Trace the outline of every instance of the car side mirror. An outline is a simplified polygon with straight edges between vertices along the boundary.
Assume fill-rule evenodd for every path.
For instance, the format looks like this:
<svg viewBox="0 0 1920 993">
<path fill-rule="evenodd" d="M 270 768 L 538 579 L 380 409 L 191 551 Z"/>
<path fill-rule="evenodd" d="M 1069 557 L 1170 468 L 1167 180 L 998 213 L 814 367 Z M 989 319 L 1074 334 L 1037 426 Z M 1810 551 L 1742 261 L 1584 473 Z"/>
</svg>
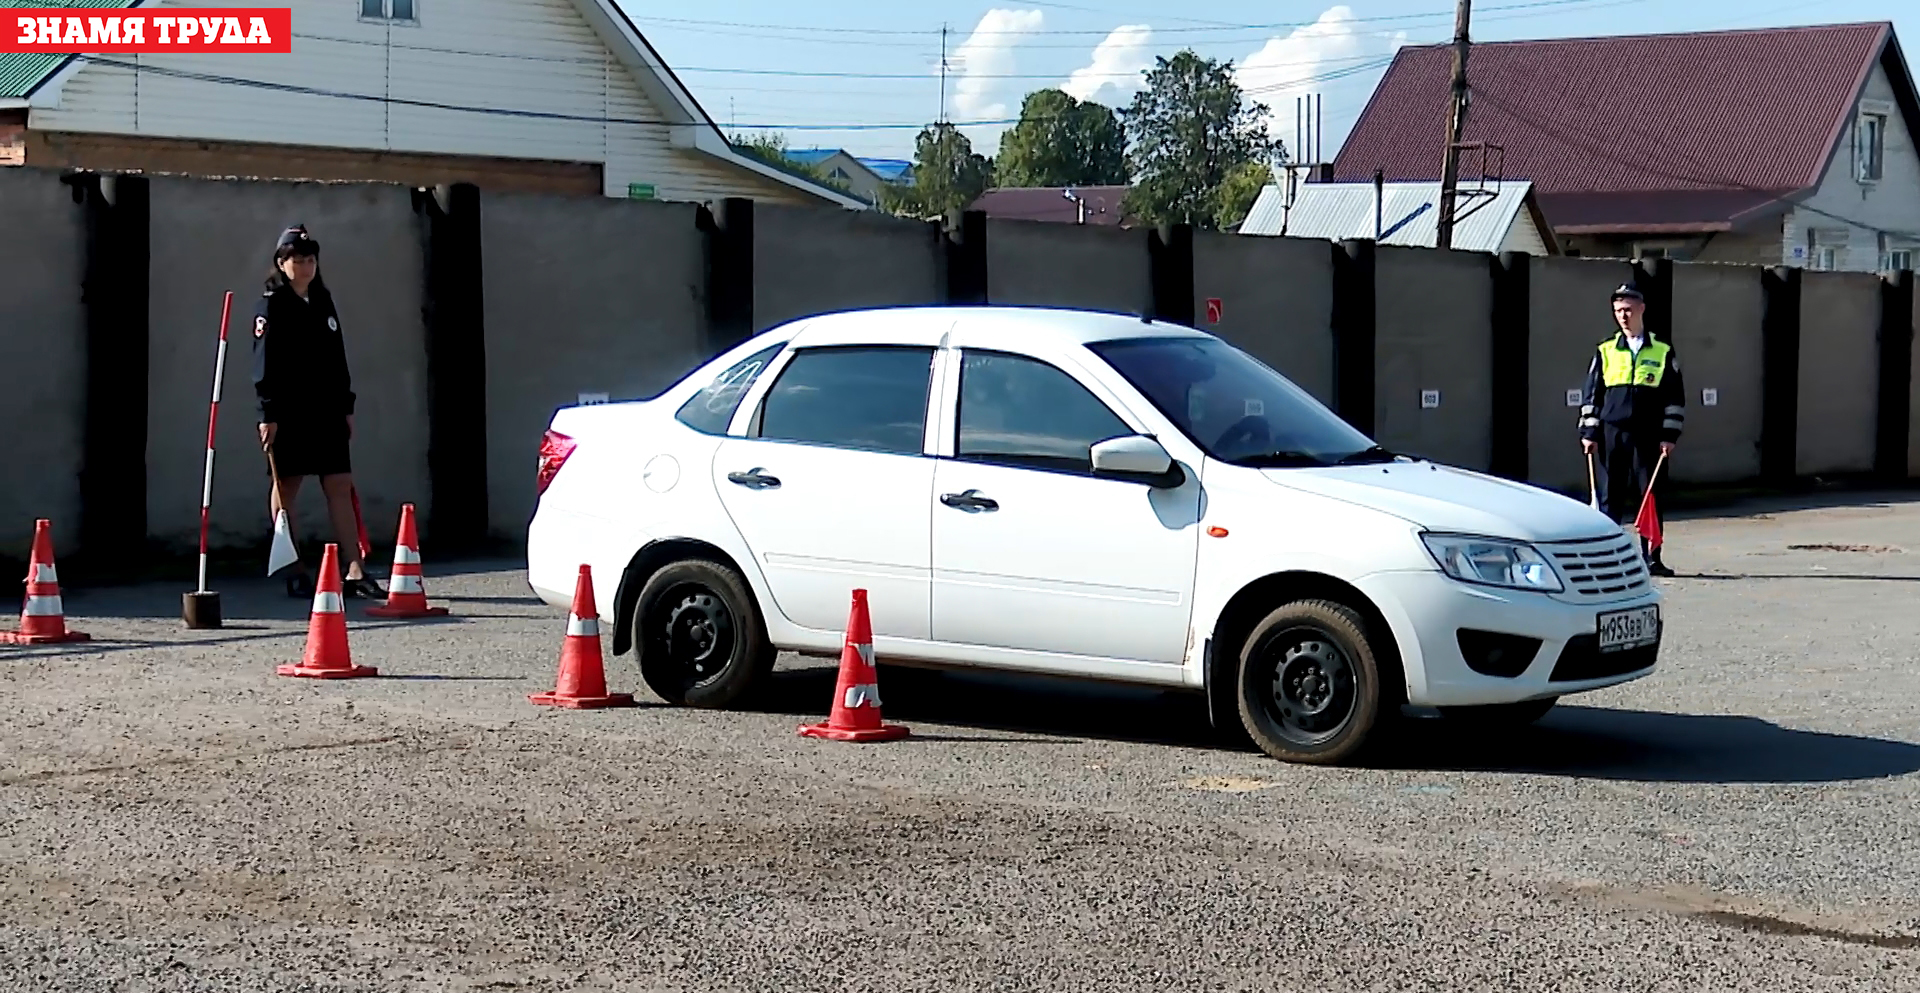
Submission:
<svg viewBox="0 0 1920 993">
<path fill-rule="evenodd" d="M 1172 457 L 1157 440 L 1141 435 L 1127 435 L 1101 441 L 1091 447 L 1092 467 L 1096 473 L 1136 478 L 1159 484 L 1171 483 L 1176 486 L 1179 482 L 1173 479 L 1175 467 Z"/>
</svg>

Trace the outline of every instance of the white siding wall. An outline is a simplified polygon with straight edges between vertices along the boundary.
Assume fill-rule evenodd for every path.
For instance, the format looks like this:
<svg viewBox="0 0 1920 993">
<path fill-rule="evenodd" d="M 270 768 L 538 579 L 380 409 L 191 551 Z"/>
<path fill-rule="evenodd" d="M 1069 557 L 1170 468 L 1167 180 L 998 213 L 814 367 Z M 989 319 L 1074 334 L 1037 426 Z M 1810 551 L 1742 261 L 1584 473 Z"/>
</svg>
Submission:
<svg viewBox="0 0 1920 993">
<path fill-rule="evenodd" d="M 1897 233 L 1890 237 L 1897 245 L 1920 245 L 1920 215 L 1920 154 L 1895 102 L 1892 84 L 1877 63 L 1863 88 L 1862 99 L 1893 107 L 1886 138 L 1883 178 L 1875 184 L 1863 184 L 1855 179 L 1855 134 L 1859 114 L 1852 114 L 1837 144 L 1823 182 L 1804 204 L 1817 210 L 1793 209 L 1785 220 L 1782 250 L 1782 264 L 1813 267 L 1808 237 L 1811 231 L 1844 233 L 1837 269 L 1855 271 L 1874 271 L 1879 265 L 1880 233 L 1849 221 L 1862 222 Z M 1804 251 L 1799 257 L 1794 254 L 1796 247 Z"/>
<path fill-rule="evenodd" d="M 577 11 L 573 0 L 418 0 L 419 25 L 362 22 L 359 0 L 284 0 L 293 10 L 294 53 L 282 55 L 180 55 L 106 56 L 118 62 L 138 62 L 142 71 L 102 65 L 85 66 L 67 81 L 57 107 L 35 109 L 32 123 L 37 129 L 378 150 L 603 163 L 607 194 L 624 197 L 631 182 L 653 183 L 662 199 L 693 200 L 735 196 L 817 205 L 818 198 L 672 142 L 666 119 Z M 291 93 L 229 83 L 165 75 L 149 69 L 283 83 L 380 100 Z M 553 120 L 394 104 L 389 99 L 558 114 L 587 120 Z M 161 7 L 231 7 L 231 0 L 163 0 Z"/>
<path fill-rule="evenodd" d="M 1532 214 L 1522 205 L 1509 228 L 1506 238 L 1500 248 L 1501 253 L 1516 251 L 1538 256 L 1548 255 L 1545 241 L 1533 220 Z"/>
</svg>

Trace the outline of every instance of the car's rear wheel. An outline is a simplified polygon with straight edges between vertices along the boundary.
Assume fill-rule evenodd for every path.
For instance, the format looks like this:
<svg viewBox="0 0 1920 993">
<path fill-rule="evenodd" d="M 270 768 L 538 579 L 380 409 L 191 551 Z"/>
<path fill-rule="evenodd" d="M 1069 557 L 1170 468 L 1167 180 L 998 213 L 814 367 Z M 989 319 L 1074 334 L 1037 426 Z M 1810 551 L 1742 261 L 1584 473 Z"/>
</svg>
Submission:
<svg viewBox="0 0 1920 993">
<path fill-rule="evenodd" d="M 776 653 L 767 638 L 757 605 L 743 577 L 725 564 L 691 558 L 669 564 L 656 571 L 644 585 L 635 607 L 634 628 L 642 678 L 652 691 L 671 704 L 720 709 L 735 704 L 756 688 L 771 670 Z"/>
<path fill-rule="evenodd" d="M 1536 722 L 1547 714 L 1557 702 L 1557 696 L 1548 698 L 1493 705 L 1441 707 L 1439 712 L 1448 720 L 1477 727 L 1495 728 L 1524 726 Z"/>
<path fill-rule="evenodd" d="M 1238 684 L 1238 706 L 1243 725 L 1258 746 L 1270 756 L 1289 762 L 1334 764 L 1350 758 L 1365 745 L 1378 720 L 1382 693 L 1376 657 L 1363 617 L 1349 607 L 1326 600 L 1300 600 L 1280 606 L 1255 625 L 1241 646 Z"/>
</svg>

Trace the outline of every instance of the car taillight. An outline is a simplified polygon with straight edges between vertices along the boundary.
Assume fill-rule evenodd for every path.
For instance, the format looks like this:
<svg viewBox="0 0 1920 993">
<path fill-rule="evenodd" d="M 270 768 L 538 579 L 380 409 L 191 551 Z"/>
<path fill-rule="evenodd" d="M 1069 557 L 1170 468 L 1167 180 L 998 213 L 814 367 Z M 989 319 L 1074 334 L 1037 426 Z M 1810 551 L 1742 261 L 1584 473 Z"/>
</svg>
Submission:
<svg viewBox="0 0 1920 993">
<path fill-rule="evenodd" d="M 545 434 L 540 447 L 537 482 L 537 495 L 544 493 L 564 463 L 577 446 L 577 442 L 570 437 L 550 429 Z"/>
</svg>

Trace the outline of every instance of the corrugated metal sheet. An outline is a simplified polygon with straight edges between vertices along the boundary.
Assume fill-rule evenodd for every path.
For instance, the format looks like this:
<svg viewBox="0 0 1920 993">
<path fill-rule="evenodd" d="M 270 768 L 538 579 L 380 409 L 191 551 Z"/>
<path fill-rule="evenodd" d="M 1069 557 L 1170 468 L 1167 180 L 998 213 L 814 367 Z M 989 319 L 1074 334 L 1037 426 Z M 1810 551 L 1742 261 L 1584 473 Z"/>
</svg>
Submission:
<svg viewBox="0 0 1920 993">
<path fill-rule="evenodd" d="M 68 56 L 31 53 L 0 53 L 0 98 L 25 97 L 33 87 L 56 71 L 68 60 Z M 46 0 L 0 0 L 0 8 L 122 8 L 131 7 L 136 0 L 61 0 L 57 4 Z"/>
<path fill-rule="evenodd" d="M 1290 218 L 1284 216 L 1284 191 L 1277 185 L 1266 186 L 1238 232 L 1245 235 L 1280 236 L 1283 218 L 1288 236 L 1333 239 L 1373 238 L 1375 233 L 1375 190 L 1371 183 L 1301 183 Z M 1524 182 L 1505 182 L 1491 198 L 1469 196 L 1460 201 L 1460 211 L 1467 214 L 1456 225 L 1453 242 L 1455 249 L 1493 253 L 1505 250 L 1532 186 Z M 1385 183 L 1382 196 L 1381 225 L 1386 233 L 1380 244 L 1431 248 L 1436 242 L 1440 183 Z"/>
<path fill-rule="evenodd" d="M 85 66 L 66 83 L 59 106 L 34 109 L 38 129 L 372 150 L 603 163 L 607 194 L 625 197 L 630 183 L 652 184 L 661 199 L 699 200 L 739 195 L 784 202 L 818 202 L 804 192 L 674 143 L 665 117 L 583 17 L 576 0 L 451 0 L 422 5 L 418 27 L 360 21 L 357 3 L 340 0 L 289 0 L 298 36 L 292 55 L 118 55 L 141 70 L 97 64 Z M 426 103 L 533 111 L 577 119 L 492 114 L 327 94 L 353 94 Z M 162 7 L 228 7 L 233 0 L 164 0 Z M 292 93 L 230 80 L 287 84 L 328 92 Z"/>
<path fill-rule="evenodd" d="M 1564 223 L 1552 197 L 1564 193 L 1649 192 L 1748 189 L 1784 192 L 1817 186 L 1839 128 L 1893 29 L 1888 22 L 1818 27 L 1474 44 L 1468 65 L 1473 97 L 1464 139 L 1504 146 L 1504 177 L 1532 180 L 1552 224 Z M 1391 180 L 1432 181 L 1441 169 L 1452 55 L 1445 45 L 1401 48 L 1334 162 L 1333 179 L 1342 182 L 1368 181 L 1377 167 Z M 1470 154 L 1462 170 L 1479 167 Z"/>
</svg>

